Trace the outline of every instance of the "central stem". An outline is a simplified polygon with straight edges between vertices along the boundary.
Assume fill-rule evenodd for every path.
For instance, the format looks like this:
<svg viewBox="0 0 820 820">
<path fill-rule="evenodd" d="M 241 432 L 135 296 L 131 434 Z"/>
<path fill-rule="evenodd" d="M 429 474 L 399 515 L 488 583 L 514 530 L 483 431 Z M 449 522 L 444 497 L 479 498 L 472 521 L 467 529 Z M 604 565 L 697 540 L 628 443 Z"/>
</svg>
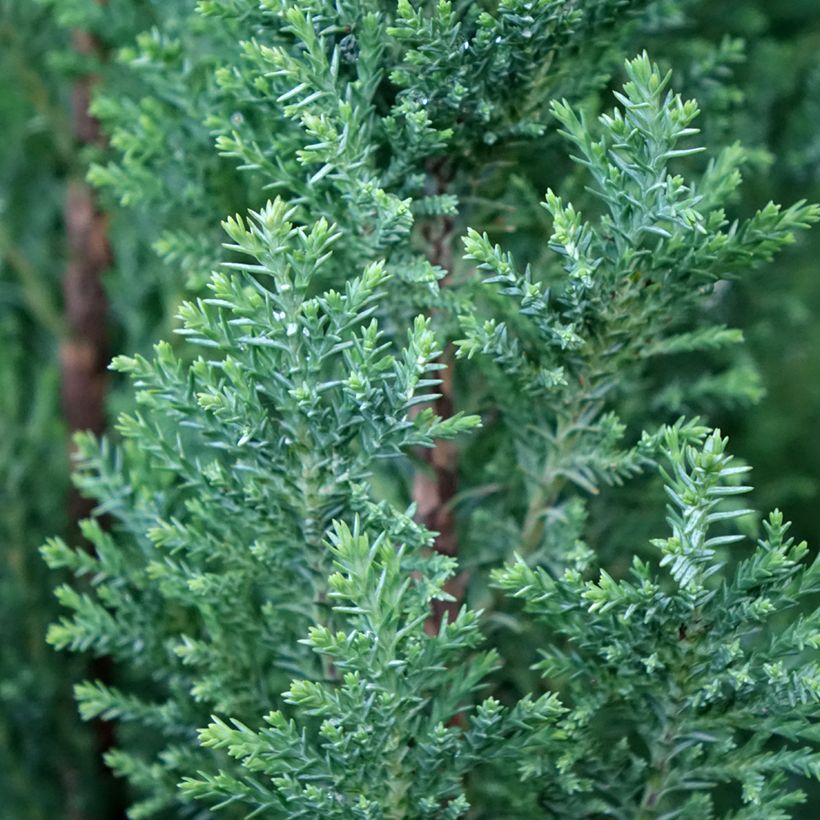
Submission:
<svg viewBox="0 0 820 820">
<path fill-rule="evenodd" d="M 428 468 L 416 471 L 412 491 L 419 521 L 436 534 L 434 547 L 439 553 L 454 557 L 458 555 L 458 541 L 453 501 L 457 493 L 458 479 L 458 453 L 454 442 L 439 440 L 435 446 L 418 453 Z M 441 216 L 429 221 L 424 232 L 428 247 L 428 261 L 446 272 L 441 282 L 442 287 L 449 286 L 454 268 L 453 242 L 455 223 L 451 216 Z M 439 398 L 433 403 L 434 412 L 443 419 L 451 418 L 455 413 L 453 383 L 454 351 L 449 343 L 437 361 L 445 367 L 440 372 Z M 433 603 L 433 613 L 428 624 L 428 631 L 436 634 L 445 616 L 451 621 L 458 611 L 464 596 L 465 579 L 457 577 L 449 581 L 444 589 L 455 599 L 447 602 L 437 601 Z M 445 161 L 437 161 L 429 166 L 435 194 L 440 195 L 448 191 L 449 177 Z"/>
</svg>

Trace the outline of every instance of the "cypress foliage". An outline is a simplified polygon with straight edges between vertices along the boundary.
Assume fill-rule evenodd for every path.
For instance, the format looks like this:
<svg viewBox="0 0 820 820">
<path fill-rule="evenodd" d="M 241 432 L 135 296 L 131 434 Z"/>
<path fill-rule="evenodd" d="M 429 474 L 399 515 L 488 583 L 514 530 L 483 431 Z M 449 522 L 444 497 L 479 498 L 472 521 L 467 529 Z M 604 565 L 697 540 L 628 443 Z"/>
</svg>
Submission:
<svg viewBox="0 0 820 820">
<path fill-rule="evenodd" d="M 563 724 L 567 729 L 562 748 L 533 761 L 525 775 L 539 778 L 541 804 L 551 815 L 657 817 L 673 811 L 679 817 L 709 817 L 735 803 L 723 784 L 739 784 L 743 807 L 727 816 L 749 817 L 790 816 L 786 810 L 806 797 L 787 780 L 790 773 L 816 779 L 820 756 L 812 747 L 817 707 L 818 669 L 804 654 L 818 645 L 818 610 L 783 621 L 779 630 L 768 631 L 765 626 L 818 590 L 820 563 L 806 561 L 808 546 L 787 536 L 789 526 L 777 510 L 766 519 L 756 547 L 728 571 L 721 554 L 725 546 L 745 540 L 743 535 L 726 527 L 751 511 L 724 503 L 751 490 L 736 480 L 750 468 L 734 465 L 719 431 L 672 427 L 664 431 L 661 470 L 667 492 L 669 537 L 654 539 L 664 574 L 636 556 L 628 578 L 616 580 L 602 569 L 596 580 L 584 580 L 583 565 L 568 568 L 559 578 L 520 560 L 494 575 L 499 586 L 526 602 L 526 610 L 543 622 L 549 635 L 538 667 L 564 691 L 563 702 L 575 707 Z"/>
<path fill-rule="evenodd" d="M 816 512 L 820 490 L 816 468 L 818 453 L 813 437 L 801 432 L 818 411 L 818 393 L 813 375 L 819 365 L 817 328 L 811 317 L 818 302 L 816 267 L 817 237 L 814 233 L 788 253 L 788 261 L 767 275 L 770 288 L 759 288 L 754 281 L 738 284 L 728 302 L 730 321 L 742 321 L 747 330 L 748 350 L 760 367 L 767 399 L 722 423 L 734 432 L 733 441 L 759 468 L 758 486 L 767 505 L 781 505 L 806 537 L 815 542 L 818 532 Z M 800 195 L 816 201 L 820 190 L 817 89 L 820 66 L 816 44 L 820 35 L 820 9 L 811 2 L 744 3 L 744 14 L 732 15 L 729 8 L 698 4 L 696 26 L 710 38 L 729 33 L 745 45 L 739 62 L 732 61 L 732 76 L 721 83 L 729 86 L 731 104 L 721 116 L 721 134 L 737 134 L 763 164 L 760 172 L 745 171 L 757 197 L 783 201 Z M 693 45 L 705 52 L 703 39 Z"/>
<path fill-rule="evenodd" d="M 83 526 L 95 556 L 53 540 L 43 549 L 48 563 L 83 580 L 57 589 L 68 614 L 48 633 L 52 645 L 113 656 L 122 672 L 116 688 L 91 681 L 77 689 L 81 713 L 121 721 L 120 747 L 107 760 L 136 790 L 133 818 L 202 812 L 279 817 L 784 816 L 803 798 L 794 777 L 816 777 L 817 612 L 810 610 L 819 572 L 773 512 L 749 555 L 734 559 L 753 514 L 734 503 L 745 488 L 720 436 L 695 421 L 671 423 L 678 411 L 754 398 L 732 353 L 742 336 L 713 317 L 720 284 L 771 260 L 820 210 L 800 203 L 733 216 L 746 154 L 737 144 L 717 149 L 710 129 L 708 158 L 695 141 L 698 106 L 681 98 L 646 54 L 626 62 L 615 109 L 600 114 L 600 93 L 628 46 L 675 22 L 673 4 L 504 0 L 496 3 L 202 1 L 196 10 L 171 2 L 156 12 L 163 27 L 124 55 L 154 94 L 138 104 L 104 91 L 96 106 L 123 155 L 91 173 L 125 202 L 155 207 L 164 231 L 156 246 L 194 290 L 220 257 L 210 229 L 226 205 L 252 208 L 226 221 L 226 259 L 204 293 L 179 308 L 181 347 L 162 342 L 151 357 L 118 357 L 114 366 L 134 381 L 136 408 L 120 416 L 117 445 L 82 437 L 79 485 L 115 523 L 109 533 L 94 518 Z M 672 536 L 654 541 L 654 559 L 640 543 L 599 538 L 594 520 L 634 520 L 604 488 L 633 479 L 660 462 Z M 460 486 L 441 495 L 459 544 L 459 561 L 448 555 L 413 506 L 413 475 L 427 472 L 418 450 L 459 438 Z M 665 362 L 685 353 L 700 357 L 697 378 L 684 388 Z M 551 159 L 545 212 L 538 206 L 536 153 Z M 655 528 L 657 516 L 645 505 L 638 531 Z M 723 355 L 723 369 L 702 366 L 713 350 Z M 440 415 L 439 392 L 462 413 Z"/>
</svg>

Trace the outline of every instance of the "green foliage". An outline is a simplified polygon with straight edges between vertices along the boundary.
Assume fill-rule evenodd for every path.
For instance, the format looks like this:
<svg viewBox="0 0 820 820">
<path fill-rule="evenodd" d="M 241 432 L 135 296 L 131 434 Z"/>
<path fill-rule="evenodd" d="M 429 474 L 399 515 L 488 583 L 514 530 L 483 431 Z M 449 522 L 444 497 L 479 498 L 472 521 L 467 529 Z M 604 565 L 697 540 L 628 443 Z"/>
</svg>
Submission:
<svg viewBox="0 0 820 820">
<path fill-rule="evenodd" d="M 413 817 L 457 818 L 469 808 L 460 783 L 464 774 L 483 761 L 514 763 L 539 748 L 539 735 L 562 711 L 553 695 L 544 695 L 535 703 L 526 698 L 510 710 L 491 698 L 468 710 L 465 704 L 497 661 L 492 651 L 469 657 L 479 639 L 478 613 L 462 609 L 452 623 L 443 623 L 435 635 L 425 631 L 432 601 L 444 597 L 443 584 L 456 568 L 452 558 L 414 555 L 380 535 L 371 545 L 366 535 L 337 523 L 329 545 L 336 572 L 330 577 L 328 597 L 334 604 L 333 627 L 313 626 L 303 643 L 325 660 L 333 679 L 322 682 L 294 680 L 283 701 L 296 709 L 309 733 L 277 711 L 265 716 L 266 728 L 256 732 L 237 722 L 233 728 L 218 719 L 199 734 L 204 747 L 227 748 L 230 756 L 241 760 L 249 773 L 240 781 L 225 774 L 185 782 L 182 789 L 195 797 L 223 797 L 226 804 L 240 799 L 259 811 L 282 817 Z"/>
<path fill-rule="evenodd" d="M 613 33 L 648 3 L 625 0 L 594 2 L 581 5 L 555 0 L 509 0 L 495 4 L 477 4 L 465 10 L 464 5 L 447 2 L 413 4 L 408 0 L 397 2 L 396 23 L 389 31 L 406 50 L 402 60 L 389 77 L 402 90 L 398 97 L 426 111 L 433 125 L 469 152 L 482 143 L 489 146 L 511 138 L 539 136 L 546 130 L 549 98 L 567 90 L 577 98 L 606 80 L 606 75 L 595 71 L 583 78 L 571 75 L 573 64 L 595 65 L 611 47 Z"/>
<path fill-rule="evenodd" d="M 64 514 L 61 505 L 67 490 L 67 470 L 64 432 L 57 413 L 58 395 L 56 374 L 52 368 L 35 375 L 20 361 L 28 342 L 22 331 L 25 326 L 18 318 L 7 315 L 0 317 L 0 344 L 6 353 L 0 360 L 0 426 L 4 432 L 0 449 L 0 542 L 2 546 L 2 564 L 0 571 L 0 638 L 3 648 L 0 658 L 0 792 L 9 815 L 21 820 L 52 817 L 61 810 L 70 818 L 95 806 L 93 792 L 95 779 L 91 734 L 74 718 L 69 679 L 81 673 L 77 663 L 52 657 L 43 647 L 48 622 L 57 614 L 49 595 L 49 580 L 37 555 L 37 545 L 50 531 L 63 524 Z"/>
<path fill-rule="evenodd" d="M 46 69 L 47 53 L 62 43 L 62 32 L 36 8 L 8 0 L 0 3 L 0 116 L 5 134 L 0 149 L 0 646 L 0 795 L 4 815 L 21 820 L 43 820 L 57 816 L 75 819 L 100 808 L 104 794 L 93 755 L 93 732 L 77 719 L 71 697 L 71 681 L 82 673 L 82 660 L 59 657 L 43 649 L 47 624 L 59 613 L 50 593 L 52 580 L 36 552 L 45 537 L 66 527 L 65 503 L 69 489 L 67 443 L 60 411 L 59 380 L 55 365 L 57 338 L 64 332 L 57 289 L 62 261 L 61 237 L 54 227 L 61 218 L 64 173 L 76 160 L 61 105 L 64 88 Z"/>
<path fill-rule="evenodd" d="M 165 262 L 163 278 L 150 288 L 173 292 L 172 283 L 200 288 L 207 280 L 202 273 L 216 262 L 215 217 L 260 202 L 260 188 L 278 191 L 297 207 L 302 221 L 324 217 L 342 229 L 333 281 L 344 281 L 346 264 L 395 256 L 397 274 L 413 282 L 434 283 L 437 275 L 423 257 L 412 259 L 408 241 L 415 216 L 455 215 L 461 183 L 452 190 L 429 190 L 429 165 L 450 156 L 463 158 L 437 173 L 446 189 L 461 167 L 473 167 L 491 144 L 494 154 L 519 140 L 539 137 L 547 127 L 549 97 L 558 93 L 580 97 L 603 83 L 617 45 L 632 29 L 644 2 L 601 0 L 581 8 L 561 0 L 491 4 L 336 2 L 285 3 L 242 0 L 149 3 L 139 12 L 152 28 L 124 47 L 117 34 L 136 14 L 113 2 L 101 8 L 92 0 L 41 0 L 55 6 L 67 24 L 81 22 L 118 52 L 92 108 L 111 135 L 113 151 L 93 164 L 90 179 L 147 218 L 146 233 Z M 406 296 L 392 296 L 402 324 L 415 309 Z M 411 301 L 430 301 L 431 287 L 411 295 Z M 134 284 L 124 281 L 116 290 L 134 295 Z M 218 153 L 210 149 L 215 135 Z"/>
<path fill-rule="evenodd" d="M 641 447 L 623 448 L 624 424 L 615 411 L 630 412 L 637 404 L 645 420 L 651 393 L 674 388 L 666 372 L 660 385 L 648 379 L 652 358 L 738 344 L 740 333 L 709 322 L 703 306 L 713 297 L 712 283 L 766 261 L 780 248 L 794 241 L 793 232 L 820 218 L 820 209 L 800 203 L 784 210 L 772 203 L 746 220 L 729 220 L 723 206 L 739 184 L 742 152 L 732 146 L 708 165 L 698 181 L 688 181 L 669 166 L 703 149 L 683 142 L 693 135 L 697 106 L 668 91 L 670 75 L 662 76 L 645 55 L 626 63 L 627 84 L 616 96 L 624 108 L 600 116 L 598 132 L 565 102 L 554 103 L 552 110 L 579 154 L 575 159 L 592 178 L 591 192 L 604 206 L 595 222 L 586 222 L 572 204 L 549 191 L 544 205 L 554 220 L 548 248 L 562 260 L 559 270 L 549 264 L 541 276 L 528 266 L 521 274 L 511 255 L 474 230 L 465 237 L 466 256 L 491 275 L 474 285 L 470 311 L 461 317 L 460 357 L 485 356 L 495 365 L 488 375 L 512 433 L 502 446 L 513 446 L 526 478 L 527 512 L 511 546 L 529 553 L 553 548 L 545 539 L 544 519 L 563 502 L 564 487 L 570 483 L 593 495 L 601 483 L 618 483 L 641 467 Z M 493 315 L 482 321 L 472 305 L 485 302 Z M 697 400 L 692 387 L 708 392 L 709 382 L 689 385 L 689 403 Z M 731 383 L 724 377 L 719 395 L 727 401 Z M 755 384 L 744 381 L 737 387 L 751 391 Z"/>
<path fill-rule="evenodd" d="M 152 699 L 89 686 L 78 690 L 85 715 L 118 714 L 152 726 L 170 744 L 194 731 L 212 710 L 249 722 L 258 716 L 258 703 L 275 703 L 293 675 L 310 680 L 328 669 L 300 640 L 311 625 L 324 623 L 329 556 L 323 542 L 332 520 L 359 515 L 419 550 L 429 538 L 408 516 L 398 516 L 369 498 L 367 480 L 374 461 L 469 430 L 478 419 L 457 415 L 443 421 L 428 409 L 411 415 L 411 408 L 430 399 L 439 351 L 427 320 L 418 317 L 401 349 L 391 352 L 372 316 L 387 274 L 376 262 L 348 281 L 344 290 L 308 295 L 339 234 L 321 219 L 309 231 L 290 222 L 293 212 L 279 199 L 245 221 L 237 218 L 224 223 L 235 249 L 256 261 L 227 263 L 230 274 L 213 274 L 210 298 L 183 305 L 181 333 L 209 353 L 188 366 L 178 360 L 167 342 L 157 347 L 155 360 L 119 357 L 115 364 L 135 380 L 139 410 L 119 419 L 125 447 L 114 455 L 87 436 L 79 442 L 84 460 L 79 479 L 84 490 L 103 501 L 101 509 L 117 521 L 113 537 L 91 521 L 83 531 L 97 551 L 93 557 L 53 540 L 44 550 L 48 563 L 92 578 L 93 594 L 62 586 L 57 596 L 74 614 L 50 629 L 49 640 L 59 648 L 90 649 L 130 663 Z M 163 773 L 142 784 L 142 755 L 113 754 L 108 762 L 154 794 L 132 810 L 139 817 L 175 800 L 175 778 L 207 765 L 210 755 L 187 748 L 177 766 L 167 761 Z M 173 761 L 173 746 L 161 753 Z"/>
<path fill-rule="evenodd" d="M 94 553 L 52 539 L 42 550 L 50 567 L 78 576 L 56 592 L 67 612 L 48 632 L 54 647 L 113 658 L 116 679 L 77 686 L 81 715 L 118 722 L 117 746 L 105 759 L 134 789 L 130 817 L 323 817 L 789 817 L 800 799 L 801 778 L 817 778 L 817 569 L 774 512 L 749 556 L 727 548 L 758 527 L 736 497 L 747 491 L 721 437 L 695 420 L 663 426 L 682 413 L 727 414 L 757 401 L 767 385 L 742 342 L 760 331 L 733 320 L 736 294 L 771 292 L 753 275 L 820 215 L 815 205 L 773 205 L 759 175 L 769 147 L 785 145 L 794 177 L 813 168 L 811 74 L 796 70 L 754 102 L 772 131 L 780 90 L 805 83 L 798 124 L 776 145 L 745 115 L 741 35 L 714 37 L 716 11 L 696 2 L 521 0 L 387 3 L 376 0 L 40 1 L 62 24 L 91 32 L 112 60 L 56 56 L 64 71 L 98 73 L 94 109 L 111 141 L 89 152 L 90 178 L 106 193 L 117 263 L 107 282 L 126 355 L 113 364 L 134 383 L 111 441 L 80 436 L 77 484 L 99 507 L 81 531 Z M 434 535 L 417 521 L 422 447 L 460 458 L 446 510 L 454 515 L 458 560 L 434 553 Z M 26 277 L 15 293 L 39 321 L 53 320 L 52 296 Z M 602 114 L 625 56 L 648 44 L 668 58 L 669 75 L 645 54 L 626 62 L 617 108 Z M 660 526 L 650 468 L 661 461 L 671 537 L 649 541 Z M 0 374 L 13 391 L 54 398 L 47 381 L 30 387 L 17 363 Z M 36 464 L 34 438 L 19 436 L 5 463 Z M 760 32 L 761 11 L 749 8 L 736 27 Z M 671 91 L 673 85 L 701 99 L 703 132 L 696 144 L 698 105 Z M 455 599 L 454 614 L 439 625 L 428 613 Z M 173 330 L 151 355 L 143 355 L 148 337 Z M 30 489 L 8 470 L 19 507 Z M 22 430 L 22 404 L 3 411 Z M 20 348 L 22 324 L 9 323 L 9 338 Z M 35 427 L 54 431 L 53 406 Z M 696 35 L 678 26 L 700 20 Z M 776 199 L 801 199 L 787 187 Z"/>
<path fill-rule="evenodd" d="M 744 323 L 748 351 L 758 365 L 767 399 L 741 413 L 731 413 L 720 422 L 733 435 L 733 441 L 759 469 L 758 486 L 766 506 L 779 506 L 811 542 L 820 534 L 816 512 L 820 495 L 816 466 L 820 455 L 813 436 L 804 434 L 820 407 L 820 393 L 814 374 L 820 366 L 818 336 L 813 316 L 820 301 L 817 272 L 818 238 L 815 232 L 789 252 L 784 264 L 766 273 L 767 287 L 760 287 L 755 280 L 739 283 L 727 300 L 726 321 Z M 744 41 L 745 61 L 732 67 L 732 76 L 723 79 L 722 84 L 742 96 L 710 129 L 734 133 L 749 147 L 752 158 L 764 156 L 765 166 L 745 172 L 761 200 L 787 201 L 801 196 L 817 201 L 820 184 L 817 144 L 820 114 L 817 109 L 818 41 L 820 34 L 820 10 L 812 1 L 744 3 L 742 13 L 727 6 L 698 2 L 691 11 L 699 49 L 720 30 Z"/>
<path fill-rule="evenodd" d="M 820 609 L 803 616 L 790 613 L 820 589 L 820 561 L 807 562 L 807 545 L 788 537 L 782 514 L 775 510 L 764 523 L 764 537 L 733 568 L 726 567 L 726 547 L 746 539 L 729 524 L 750 512 L 731 503 L 750 488 L 736 482 L 749 468 L 733 465 L 720 432 L 683 437 L 675 427 L 665 433 L 663 476 L 669 498 L 668 521 L 672 535 L 654 542 L 661 555 L 656 567 L 635 556 L 629 576 L 618 580 L 602 570 L 597 580 L 589 580 L 574 566 L 557 576 L 519 561 L 494 574 L 499 587 L 525 602 L 526 609 L 549 629 L 539 665 L 567 704 L 567 749 L 557 761 L 545 755 L 527 775 L 542 780 L 540 799 L 550 816 L 577 817 L 603 814 L 621 817 L 708 817 L 733 804 L 727 783 L 740 785 L 743 808 L 726 816 L 750 818 L 788 817 L 787 808 L 806 799 L 790 775 L 818 778 L 820 754 L 814 750 L 819 680 L 816 655 Z"/>
</svg>

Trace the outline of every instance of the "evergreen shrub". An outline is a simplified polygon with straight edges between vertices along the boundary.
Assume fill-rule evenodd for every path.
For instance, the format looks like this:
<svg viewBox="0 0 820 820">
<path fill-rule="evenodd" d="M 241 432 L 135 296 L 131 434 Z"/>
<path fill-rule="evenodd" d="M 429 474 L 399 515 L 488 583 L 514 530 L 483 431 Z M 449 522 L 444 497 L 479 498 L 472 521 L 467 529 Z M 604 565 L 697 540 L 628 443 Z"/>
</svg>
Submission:
<svg viewBox="0 0 820 820">
<path fill-rule="evenodd" d="M 82 716 L 117 720 L 120 740 L 106 762 L 134 788 L 131 815 L 313 818 L 582 817 L 789 818 L 817 774 L 819 567 L 776 510 L 763 520 L 741 503 L 747 466 L 728 455 L 726 438 L 693 414 L 759 398 L 737 331 L 721 319 L 727 282 L 751 277 L 820 215 L 810 204 L 747 206 L 740 172 L 756 156 L 710 127 L 698 143 L 698 105 L 673 91 L 672 77 L 643 52 L 623 64 L 623 56 L 676 23 L 676 4 L 621 1 L 501 0 L 494 2 L 203 0 L 167 4 L 156 14 L 163 25 L 121 55 L 151 94 L 140 101 L 103 88 L 96 104 L 120 154 L 90 172 L 129 206 L 142 201 L 166 222 L 155 244 L 192 293 L 178 310 L 177 340 L 160 342 L 152 355 L 118 356 L 113 366 L 134 382 L 134 406 L 120 416 L 114 441 L 81 436 L 77 482 L 99 507 L 82 528 L 93 554 L 53 538 L 43 549 L 48 564 L 78 578 L 56 590 L 68 613 L 48 631 L 54 647 L 113 657 L 117 682 L 87 681 L 76 690 Z M 246 210 L 225 220 L 221 253 L 211 229 L 234 203 Z M 632 504 L 620 485 L 639 487 L 641 502 Z"/>
</svg>

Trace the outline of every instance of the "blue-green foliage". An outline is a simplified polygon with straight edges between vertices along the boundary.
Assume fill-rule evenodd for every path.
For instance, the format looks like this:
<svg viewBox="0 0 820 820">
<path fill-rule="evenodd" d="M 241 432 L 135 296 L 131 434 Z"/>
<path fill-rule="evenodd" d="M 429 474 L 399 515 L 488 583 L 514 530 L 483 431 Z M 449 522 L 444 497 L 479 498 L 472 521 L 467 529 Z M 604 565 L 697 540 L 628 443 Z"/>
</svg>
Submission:
<svg viewBox="0 0 820 820">
<path fill-rule="evenodd" d="M 752 550 L 728 565 L 727 545 L 737 552 L 746 538 L 730 524 L 750 512 L 733 502 L 751 488 L 738 483 L 749 468 L 734 465 L 719 432 L 673 427 L 665 431 L 661 472 L 669 499 L 668 520 L 672 535 L 654 540 L 661 560 L 648 562 L 635 557 L 628 577 L 617 580 L 602 569 L 596 581 L 587 579 L 582 567 L 573 566 L 556 576 L 519 560 L 494 575 L 500 587 L 522 601 L 543 626 L 541 670 L 560 693 L 566 708 L 567 745 L 561 757 L 533 759 L 526 776 L 544 783 L 539 800 L 550 816 L 569 817 L 604 815 L 619 817 L 709 817 L 735 803 L 724 784 L 739 784 L 743 808 L 725 816 L 749 818 L 789 817 L 788 808 L 806 797 L 789 776 L 819 777 L 820 755 L 815 749 L 820 674 L 816 660 L 820 609 L 801 616 L 794 609 L 820 590 L 820 561 L 807 562 L 808 546 L 789 537 L 781 512 L 774 511 L 763 524 L 764 533 Z"/>
<path fill-rule="evenodd" d="M 683 39 L 667 51 L 662 44 L 656 52 L 673 54 L 696 47 L 702 54 L 719 31 L 743 39 L 745 60 L 732 64 L 731 76 L 722 75 L 721 85 L 740 98 L 716 117 L 708 115 L 711 139 L 741 138 L 754 162 L 743 171 L 759 198 L 785 202 L 801 196 L 817 201 L 820 190 L 820 155 L 817 150 L 820 125 L 817 84 L 820 73 L 820 54 L 816 46 L 820 32 L 820 7 L 811 0 L 775 0 L 737 5 L 700 2 L 691 5 L 692 30 L 700 33 L 689 46 Z M 776 266 L 765 274 L 765 287 L 755 278 L 737 284 L 726 301 L 726 320 L 744 323 L 748 355 L 756 361 L 767 398 L 756 406 L 721 420 L 737 446 L 759 469 L 758 488 L 767 506 L 781 506 L 810 541 L 816 541 L 819 531 L 816 513 L 820 491 L 816 467 L 820 453 L 815 436 L 803 434 L 820 409 L 820 391 L 813 375 L 820 366 L 818 327 L 813 318 L 820 300 L 817 271 L 818 235 L 813 231 Z M 699 87 L 693 90 L 702 99 Z"/>
<path fill-rule="evenodd" d="M 736 219 L 745 149 L 714 147 L 733 103 L 706 81 L 737 54 L 732 43 L 691 67 L 687 82 L 713 92 L 720 123 L 708 132 L 709 162 L 694 141 L 697 104 L 683 101 L 646 54 L 627 62 L 618 108 L 597 118 L 600 90 L 628 38 L 675 20 L 671 3 L 530 1 L 432 2 L 205 0 L 152 7 L 161 28 L 121 56 L 141 77 L 144 102 L 103 90 L 96 103 L 120 155 L 94 167 L 92 178 L 164 223 L 157 248 L 195 290 L 219 256 L 211 233 L 229 198 L 244 214 L 224 222 L 230 255 L 202 295 L 179 309 L 181 344 L 161 343 L 152 358 L 119 356 L 114 366 L 134 381 L 136 408 L 120 416 L 118 445 L 81 438 L 80 487 L 99 503 L 98 516 L 83 526 L 94 556 L 52 540 L 43 551 L 51 567 L 72 569 L 84 581 L 57 589 L 69 613 L 49 631 L 54 646 L 112 656 L 121 674 L 115 687 L 89 681 L 77 689 L 82 714 L 122 721 L 121 745 L 106 758 L 138 794 L 132 817 L 201 815 L 352 818 L 477 817 L 779 817 L 798 799 L 791 776 L 816 776 L 816 616 L 799 617 L 793 605 L 815 590 L 817 572 L 774 514 L 755 553 L 732 568 L 735 476 L 722 438 L 693 421 L 662 427 L 679 408 L 753 400 L 761 392 L 734 354 L 743 336 L 717 316 L 726 282 L 767 261 L 820 215 L 813 205 L 769 206 Z M 449 505 L 457 512 L 461 562 L 429 554 L 434 535 L 415 521 L 410 487 L 418 449 L 461 434 L 464 469 Z M 644 561 L 645 539 L 622 537 L 635 520 L 640 532 L 657 520 L 648 502 L 632 517 L 615 501 L 589 506 L 588 499 L 652 466 L 665 453 L 672 536 L 656 543 L 665 572 Z M 483 431 L 474 415 L 438 418 L 433 410 L 448 343 L 457 346 L 455 406 L 482 413 Z M 536 152 L 555 165 L 544 214 L 528 184 Z M 429 608 L 465 588 L 466 605 L 440 627 L 427 620 Z M 695 381 L 684 381 L 671 362 L 688 353 L 697 363 Z M 611 544 L 597 532 L 614 519 L 622 530 Z M 557 146 L 559 130 L 572 145 L 574 168 Z M 598 555 L 603 568 L 597 582 L 587 576 Z"/>
<path fill-rule="evenodd" d="M 215 264 L 214 217 L 259 201 L 260 188 L 276 191 L 301 208 L 300 219 L 325 217 L 343 229 L 333 276 L 342 281 L 347 262 L 396 256 L 395 273 L 405 281 L 433 284 L 439 275 L 422 256 L 409 253 L 408 240 L 415 217 L 456 216 L 460 183 L 452 190 L 430 190 L 428 164 L 458 154 L 472 167 L 485 149 L 542 135 L 549 124 L 548 100 L 557 93 L 580 97 L 603 83 L 619 42 L 629 33 L 646 2 L 604 0 L 581 7 L 563 0 L 512 1 L 495 4 L 321 1 L 304 3 L 210 0 L 197 3 L 148 1 L 143 14 L 154 26 L 131 45 L 119 49 L 109 85 L 98 93 L 93 109 L 112 136 L 115 155 L 93 164 L 90 179 L 136 211 L 154 214 L 155 247 L 167 264 L 165 277 L 199 287 L 209 266 Z M 117 2 L 98 9 L 92 0 L 64 0 L 54 3 L 67 24 L 81 20 L 104 41 L 125 14 Z M 433 299 L 429 287 L 391 297 L 404 322 L 409 314 L 404 302 Z M 445 175 L 458 176 L 460 160 Z M 218 153 L 209 149 L 215 137 Z"/>
<path fill-rule="evenodd" d="M 435 385 L 437 346 L 427 319 L 417 319 L 400 350 L 391 351 L 372 316 L 387 273 L 377 262 L 349 279 L 343 291 L 307 292 L 332 252 L 337 230 L 321 220 L 307 230 L 288 221 L 293 212 L 279 199 L 245 220 L 229 219 L 230 247 L 254 260 L 228 263 L 229 274 L 214 274 L 210 297 L 182 307 L 183 334 L 208 353 L 188 366 L 177 360 L 167 342 L 158 346 L 154 360 L 120 357 L 115 364 L 134 378 L 139 410 L 119 419 L 124 448 L 114 453 L 85 436 L 79 443 L 84 459 L 78 481 L 116 523 L 111 534 L 91 520 L 83 530 L 97 551 L 94 556 L 53 540 L 44 552 L 51 567 L 68 567 L 91 580 L 93 593 L 62 586 L 57 595 L 75 614 L 51 629 L 49 639 L 55 646 L 91 650 L 130 664 L 144 688 L 136 697 L 101 687 L 80 687 L 79 694 L 84 715 L 108 714 L 149 724 L 169 745 L 181 742 L 214 710 L 248 721 L 258 718 L 259 703 L 275 704 L 293 675 L 310 680 L 323 674 L 320 660 L 299 641 L 311 625 L 324 622 L 329 555 L 323 543 L 333 518 L 360 517 L 418 550 L 428 542 L 428 535 L 411 521 L 372 501 L 366 483 L 374 461 L 457 434 L 475 424 L 476 418 L 457 416 L 442 421 L 429 410 L 410 414 Z M 155 795 L 134 811 L 137 817 L 174 800 L 178 776 L 208 764 L 209 754 L 172 746 L 164 752 L 167 766 L 160 770 L 141 761 L 146 754 L 112 753 L 110 763 Z"/>
<path fill-rule="evenodd" d="M 615 411 L 635 405 L 636 394 L 648 405 L 651 395 L 671 380 L 666 371 L 660 386 L 649 381 L 649 365 L 654 358 L 736 345 L 743 337 L 739 331 L 711 323 L 704 307 L 713 296 L 713 281 L 735 277 L 770 259 L 777 250 L 794 241 L 794 231 L 820 218 L 820 209 L 800 203 L 785 210 L 771 203 L 746 220 L 729 220 L 723 207 L 738 187 L 743 152 L 733 145 L 710 162 L 698 180 L 690 181 L 674 171 L 674 162 L 703 150 L 691 144 L 698 107 L 668 90 L 669 82 L 645 55 L 625 64 L 628 82 L 616 96 L 623 107 L 601 116 L 597 128 L 565 102 L 556 102 L 552 109 L 578 154 L 575 158 L 591 178 L 590 192 L 602 203 L 600 215 L 592 222 L 550 190 L 544 203 L 554 222 L 548 247 L 561 262 L 518 271 L 511 255 L 474 230 L 465 237 L 466 256 L 491 275 L 471 285 L 475 297 L 461 319 L 464 338 L 458 341 L 459 357 L 486 357 L 494 364 L 488 375 L 507 418 L 519 467 L 523 469 L 529 506 L 510 547 L 531 552 L 553 549 L 544 540 L 544 521 L 565 503 L 564 487 L 571 484 L 593 495 L 602 483 L 618 483 L 641 467 L 641 447 L 623 448 L 624 423 Z M 484 319 L 472 305 L 485 302 L 492 315 Z"/>
<path fill-rule="evenodd" d="M 244 802 L 257 811 L 280 817 L 320 816 L 330 818 L 408 816 L 423 818 L 458 818 L 469 808 L 461 778 L 478 764 L 520 764 L 539 749 L 562 710 L 553 694 L 542 695 L 536 703 L 526 698 L 510 710 L 491 698 L 469 708 L 474 692 L 498 662 L 494 652 L 472 653 L 480 641 L 477 613 L 462 609 L 456 618 L 431 634 L 426 628 L 432 600 L 446 598 L 442 587 L 456 567 L 451 557 L 423 555 L 398 547 L 381 533 L 372 544 L 366 535 L 337 523 L 329 539 L 335 571 L 329 581 L 328 599 L 333 603 L 332 626 L 315 625 L 302 642 L 322 658 L 329 672 L 325 681 L 295 680 L 283 697 L 299 717 L 301 725 L 277 711 L 264 716 L 267 726 L 257 732 L 235 721 L 233 727 L 218 719 L 199 734 L 205 747 L 227 749 L 232 758 L 240 759 L 249 772 L 238 780 L 226 774 L 184 782 L 183 792 L 202 798 Z"/>
</svg>

